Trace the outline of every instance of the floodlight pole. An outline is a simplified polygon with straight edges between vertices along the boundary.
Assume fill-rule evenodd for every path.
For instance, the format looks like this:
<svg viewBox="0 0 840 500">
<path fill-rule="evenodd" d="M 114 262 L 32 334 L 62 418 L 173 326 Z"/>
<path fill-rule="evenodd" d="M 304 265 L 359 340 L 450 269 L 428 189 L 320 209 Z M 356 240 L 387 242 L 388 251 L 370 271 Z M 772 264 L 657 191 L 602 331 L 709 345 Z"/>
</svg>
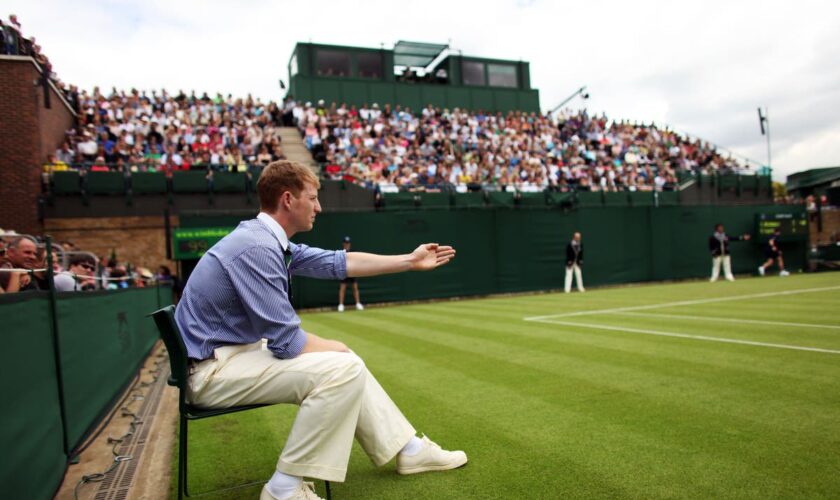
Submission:
<svg viewBox="0 0 840 500">
<path fill-rule="evenodd" d="M 766 106 L 764 115 L 766 127 L 766 133 L 767 155 L 768 159 L 767 164 L 768 168 L 772 173 L 771 154 L 771 142 L 770 137 L 769 114 L 769 110 Z"/>
<path fill-rule="evenodd" d="M 587 86 L 583 86 L 577 90 L 572 94 L 557 105 L 550 111 L 549 110 L 549 115 L 552 115 L 558 111 L 566 104 L 577 96 L 584 94 Z"/>
</svg>

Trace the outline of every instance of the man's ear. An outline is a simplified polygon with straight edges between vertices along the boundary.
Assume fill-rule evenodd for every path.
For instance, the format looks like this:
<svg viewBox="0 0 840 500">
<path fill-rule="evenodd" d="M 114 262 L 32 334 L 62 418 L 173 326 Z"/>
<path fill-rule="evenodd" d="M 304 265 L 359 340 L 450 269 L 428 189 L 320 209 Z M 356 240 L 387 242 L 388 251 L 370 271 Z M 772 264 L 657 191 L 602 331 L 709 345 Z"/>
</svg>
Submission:
<svg viewBox="0 0 840 500">
<path fill-rule="evenodd" d="M 284 208 L 289 209 L 291 208 L 292 195 L 290 191 L 285 191 L 280 195 L 279 205 Z"/>
</svg>

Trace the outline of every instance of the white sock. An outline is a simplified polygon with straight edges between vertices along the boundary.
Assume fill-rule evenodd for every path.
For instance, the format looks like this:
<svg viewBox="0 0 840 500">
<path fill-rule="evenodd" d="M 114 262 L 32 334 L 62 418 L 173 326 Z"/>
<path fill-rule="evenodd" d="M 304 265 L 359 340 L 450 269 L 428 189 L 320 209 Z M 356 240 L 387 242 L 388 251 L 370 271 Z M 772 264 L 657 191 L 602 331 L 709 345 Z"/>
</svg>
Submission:
<svg viewBox="0 0 840 500">
<path fill-rule="evenodd" d="M 425 445 L 423 441 L 419 437 L 413 436 L 407 444 L 403 448 L 403 449 L 399 452 L 405 456 L 413 456 L 417 454 L 422 450 Z"/>
<path fill-rule="evenodd" d="M 295 490 L 302 482 L 302 478 L 297 476 L 292 476 L 276 470 L 272 477 L 267 484 L 267 488 L 270 494 L 279 500 L 280 500 L 290 497 Z"/>
</svg>

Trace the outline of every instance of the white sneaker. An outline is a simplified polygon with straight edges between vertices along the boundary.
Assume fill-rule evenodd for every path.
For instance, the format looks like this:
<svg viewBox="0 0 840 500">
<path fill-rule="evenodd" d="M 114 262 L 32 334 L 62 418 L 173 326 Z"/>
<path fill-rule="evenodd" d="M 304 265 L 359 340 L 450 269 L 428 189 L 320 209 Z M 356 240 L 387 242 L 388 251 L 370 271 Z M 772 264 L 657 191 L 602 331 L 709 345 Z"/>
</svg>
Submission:
<svg viewBox="0 0 840 500">
<path fill-rule="evenodd" d="M 282 499 L 279 499 L 273 496 L 268 490 L 267 485 L 263 487 L 260 497 L 260 500 L 325 500 L 316 494 L 314 488 L 314 483 L 310 482 L 302 482 L 296 490 L 289 496 Z"/>
<path fill-rule="evenodd" d="M 339 312 L 344 312 L 345 309 L 344 304 L 339 304 L 337 310 Z"/>
<path fill-rule="evenodd" d="M 413 474 L 430 471 L 441 471 L 448 470 L 460 467 L 466 464 L 468 460 L 466 454 L 462 451 L 450 451 L 444 450 L 438 445 L 425 436 L 421 438 L 425 446 L 422 450 L 415 455 L 411 456 L 405 456 L 401 453 L 397 455 L 397 473 L 403 475 Z"/>
<path fill-rule="evenodd" d="M 763 266 L 759 266 L 758 268 L 758 272 L 760 276 L 765 276 L 765 269 Z"/>
<path fill-rule="evenodd" d="M 779 275 L 782 277 L 790 276 L 789 275 L 790 273 L 788 271 L 784 270 L 782 270 Z"/>
<path fill-rule="evenodd" d="M 364 310 L 364 306 L 360 303 L 356 303 L 355 307 L 356 307 L 357 310 Z"/>
<path fill-rule="evenodd" d="M 582 293 L 586 291 L 585 290 L 584 288 L 579 288 L 578 291 Z"/>
</svg>

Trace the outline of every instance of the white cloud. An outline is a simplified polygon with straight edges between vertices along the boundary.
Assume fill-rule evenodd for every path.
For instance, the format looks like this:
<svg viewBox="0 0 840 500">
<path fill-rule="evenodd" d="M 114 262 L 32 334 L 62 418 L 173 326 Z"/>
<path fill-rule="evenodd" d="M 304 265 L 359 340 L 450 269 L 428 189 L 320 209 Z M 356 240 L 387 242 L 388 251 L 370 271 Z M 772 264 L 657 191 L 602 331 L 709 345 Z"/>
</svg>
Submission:
<svg viewBox="0 0 840 500">
<path fill-rule="evenodd" d="M 540 89 L 542 108 L 548 109 L 585 83 L 592 97 L 585 105 L 593 112 L 606 112 L 610 117 L 668 124 L 760 162 L 766 161 L 764 141 L 758 129 L 756 106 L 770 107 L 775 177 L 780 179 L 795 170 L 840 164 L 835 110 L 840 108 L 840 36 L 840 3 L 825 1 L 714 0 L 703 2 L 669 2 L 660 0 L 564 2 L 529 0 L 474 2 L 376 0 L 362 3 L 338 1 L 282 2 L 263 0 L 233 3 L 219 0 L 39 1 L 9 0 L 5 11 L 18 14 L 27 35 L 35 35 L 63 79 L 84 86 L 160 88 L 256 95 L 269 100 L 282 97 L 277 80 L 286 78 L 286 64 L 296 41 L 307 41 L 377 47 L 401 40 L 447 43 L 467 54 L 530 61 L 532 85 Z"/>
</svg>

